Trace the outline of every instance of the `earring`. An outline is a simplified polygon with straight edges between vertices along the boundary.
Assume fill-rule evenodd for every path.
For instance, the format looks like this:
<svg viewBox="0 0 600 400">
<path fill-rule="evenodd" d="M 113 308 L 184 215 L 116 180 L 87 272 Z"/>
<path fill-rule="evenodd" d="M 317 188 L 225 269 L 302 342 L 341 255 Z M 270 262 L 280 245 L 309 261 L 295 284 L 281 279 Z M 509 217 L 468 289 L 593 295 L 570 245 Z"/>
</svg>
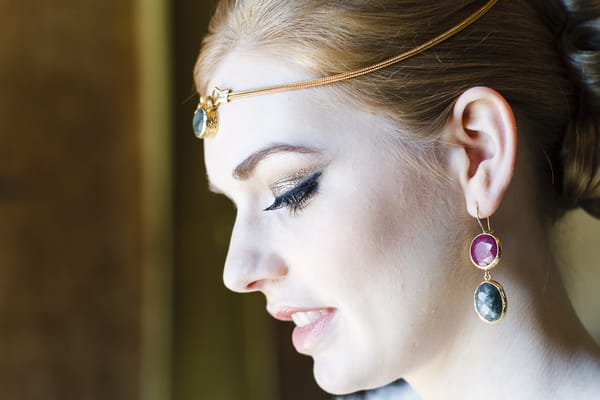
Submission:
<svg viewBox="0 0 600 400">
<path fill-rule="evenodd" d="M 487 216 L 487 229 L 485 229 L 481 221 L 477 203 L 477 219 L 482 231 L 472 240 L 470 248 L 470 258 L 472 263 L 479 269 L 484 271 L 484 281 L 480 283 L 474 293 L 474 304 L 475 310 L 480 319 L 487 323 L 493 324 L 498 322 L 506 315 L 507 302 L 505 293 L 503 287 L 497 282 L 491 279 L 491 270 L 499 263 L 501 256 L 501 244 L 499 238 L 494 235 L 490 227 L 490 220 Z"/>
</svg>

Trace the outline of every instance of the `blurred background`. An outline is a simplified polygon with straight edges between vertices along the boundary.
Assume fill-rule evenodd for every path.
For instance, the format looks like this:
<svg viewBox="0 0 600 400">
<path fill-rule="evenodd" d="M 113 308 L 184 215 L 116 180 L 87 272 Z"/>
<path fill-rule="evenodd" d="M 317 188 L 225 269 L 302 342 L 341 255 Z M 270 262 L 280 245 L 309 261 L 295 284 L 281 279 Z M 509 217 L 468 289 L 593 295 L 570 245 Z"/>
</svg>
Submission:
<svg viewBox="0 0 600 400">
<path fill-rule="evenodd" d="M 233 219 L 233 208 L 226 200 L 207 193 L 202 157 L 202 145 L 191 132 L 191 118 L 196 102 L 191 70 L 215 2 L 195 0 L 20 0 L 0 0 L 0 398 L 14 400 L 126 399 L 159 400 L 223 399 L 298 400 L 329 398 L 313 383 L 310 359 L 296 354 L 290 343 L 291 324 L 276 323 L 264 311 L 264 299 L 259 295 L 235 295 L 222 286 L 221 272 Z M 572 299 L 580 315 L 596 339 L 600 339 L 600 297 L 596 288 L 600 280 L 600 223 L 576 211 L 560 225 L 554 241 Z"/>
</svg>

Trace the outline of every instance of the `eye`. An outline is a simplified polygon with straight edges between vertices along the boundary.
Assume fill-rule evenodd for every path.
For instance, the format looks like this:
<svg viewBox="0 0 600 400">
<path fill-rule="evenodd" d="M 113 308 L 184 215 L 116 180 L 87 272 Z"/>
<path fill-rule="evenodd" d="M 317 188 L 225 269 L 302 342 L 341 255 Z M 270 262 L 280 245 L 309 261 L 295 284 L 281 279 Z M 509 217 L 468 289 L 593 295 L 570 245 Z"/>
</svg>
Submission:
<svg viewBox="0 0 600 400">
<path fill-rule="evenodd" d="M 318 181 L 321 175 L 321 172 L 317 172 L 307 179 L 301 182 L 296 186 L 288 191 L 276 197 L 273 203 L 262 211 L 270 211 L 279 209 L 285 207 L 289 208 L 292 213 L 295 213 L 301 210 L 309 199 L 318 191 Z"/>
</svg>

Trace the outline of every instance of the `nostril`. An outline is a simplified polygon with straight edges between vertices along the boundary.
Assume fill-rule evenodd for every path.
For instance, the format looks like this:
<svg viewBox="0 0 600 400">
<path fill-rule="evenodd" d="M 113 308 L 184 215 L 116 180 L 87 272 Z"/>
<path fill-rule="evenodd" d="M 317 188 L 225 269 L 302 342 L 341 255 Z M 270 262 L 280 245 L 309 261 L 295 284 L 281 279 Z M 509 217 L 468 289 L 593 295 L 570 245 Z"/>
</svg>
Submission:
<svg viewBox="0 0 600 400">
<path fill-rule="evenodd" d="M 230 248 L 223 273 L 223 280 L 226 287 L 235 292 L 250 292 L 263 290 L 271 281 L 275 281 L 281 279 L 287 275 L 288 269 L 280 257 L 270 254 L 262 254 L 258 251 L 252 251 L 252 249 L 239 249 L 234 252 Z"/>
</svg>

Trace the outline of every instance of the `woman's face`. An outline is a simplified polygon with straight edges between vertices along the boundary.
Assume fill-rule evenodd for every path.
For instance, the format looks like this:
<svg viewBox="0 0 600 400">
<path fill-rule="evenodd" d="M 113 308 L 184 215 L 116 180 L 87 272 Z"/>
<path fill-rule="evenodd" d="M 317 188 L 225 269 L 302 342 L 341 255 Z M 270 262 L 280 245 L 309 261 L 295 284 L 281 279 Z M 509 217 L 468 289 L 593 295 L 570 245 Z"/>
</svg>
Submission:
<svg viewBox="0 0 600 400">
<path fill-rule="evenodd" d="M 276 318 L 296 322 L 292 340 L 297 351 L 313 357 L 315 378 L 324 389 L 333 393 L 344 393 L 380 386 L 418 369 L 423 360 L 432 357 L 450 333 L 452 297 L 447 285 L 457 246 L 448 240 L 456 231 L 450 232 L 452 224 L 442 219 L 453 200 L 452 193 L 443 193 L 431 177 L 433 173 L 415 167 L 402 156 L 399 144 L 391 144 L 385 133 L 390 125 L 378 114 L 329 97 L 332 92 L 326 87 L 237 100 L 219 107 L 220 124 L 217 136 L 204 141 L 207 173 L 213 189 L 224 193 L 236 203 L 237 213 L 224 270 L 224 285 L 237 292 L 262 291 L 266 297 L 268 311 Z M 220 64 L 210 86 L 240 90 L 303 80 L 312 76 L 275 58 L 232 54 Z"/>
</svg>

